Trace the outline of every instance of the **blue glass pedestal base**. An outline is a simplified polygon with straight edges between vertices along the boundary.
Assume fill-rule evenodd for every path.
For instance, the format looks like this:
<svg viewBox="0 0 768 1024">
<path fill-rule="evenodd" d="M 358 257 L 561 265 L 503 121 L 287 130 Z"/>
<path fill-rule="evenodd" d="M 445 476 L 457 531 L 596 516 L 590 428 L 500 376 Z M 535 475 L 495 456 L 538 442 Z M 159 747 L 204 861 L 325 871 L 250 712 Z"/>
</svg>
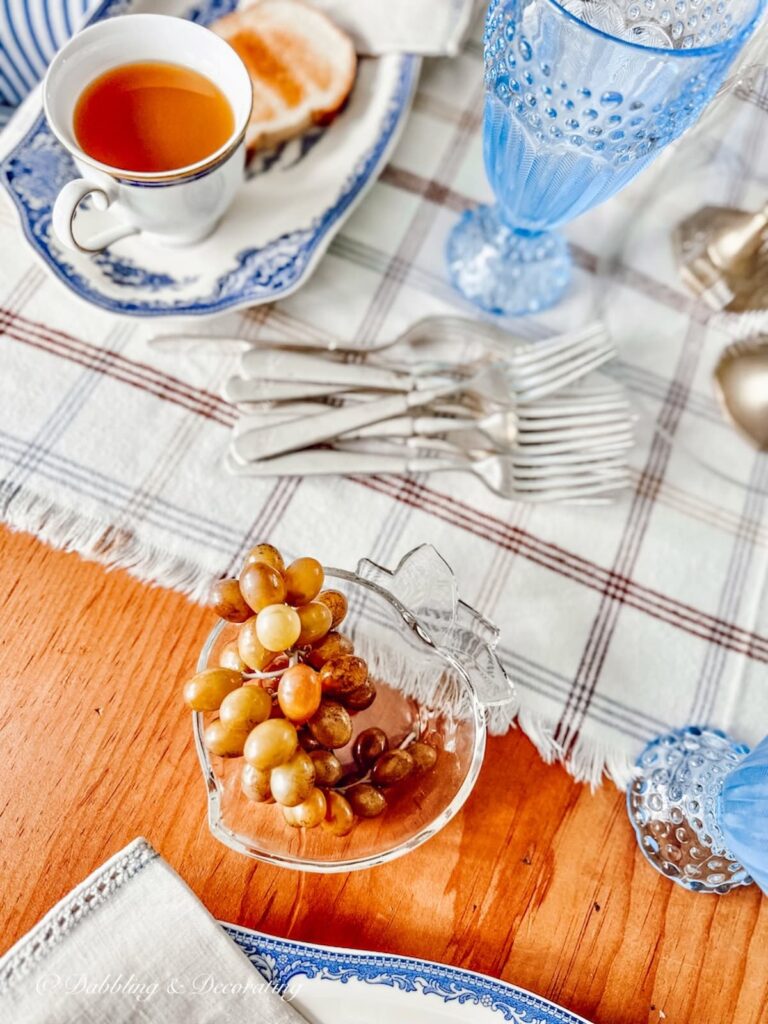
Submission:
<svg viewBox="0 0 768 1024">
<path fill-rule="evenodd" d="M 450 235 L 446 246 L 446 255 L 450 277 L 454 285 L 466 298 L 487 311 L 499 314 L 518 315 L 538 312 L 555 304 L 568 286 L 571 275 L 571 260 L 566 242 L 557 233 L 547 232 L 534 235 L 515 232 L 499 218 L 497 208 L 484 205 L 464 213 Z"/>
<path fill-rule="evenodd" d="M 748 872 L 729 850 L 722 826 L 721 799 L 725 780 L 744 760 L 749 748 L 732 740 L 723 731 L 690 726 L 655 739 L 647 745 L 637 762 L 640 773 L 630 786 L 627 795 L 628 812 L 636 832 L 641 851 L 654 868 L 689 890 L 722 893 L 753 882 Z"/>
</svg>

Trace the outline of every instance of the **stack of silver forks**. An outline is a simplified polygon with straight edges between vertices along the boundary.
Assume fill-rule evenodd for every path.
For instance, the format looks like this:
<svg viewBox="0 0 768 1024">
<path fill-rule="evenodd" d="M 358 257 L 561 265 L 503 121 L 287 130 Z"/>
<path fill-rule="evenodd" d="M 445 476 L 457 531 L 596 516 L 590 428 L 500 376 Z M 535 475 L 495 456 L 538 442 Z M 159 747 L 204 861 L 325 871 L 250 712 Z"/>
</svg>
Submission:
<svg viewBox="0 0 768 1024">
<path fill-rule="evenodd" d="M 419 322 L 395 340 L 364 350 L 321 350 L 290 343 L 242 344 L 238 375 L 227 381 L 223 394 L 240 412 L 225 463 L 231 473 L 242 476 L 296 476 L 334 474 L 393 474 L 468 471 L 481 479 L 494 493 L 506 498 L 535 502 L 601 503 L 613 499 L 629 482 L 627 459 L 634 440 L 631 408 L 619 385 L 603 375 L 584 380 L 616 355 L 603 325 L 594 324 L 541 341 L 518 343 L 492 325 L 450 317 L 433 317 Z M 432 350 L 448 348 L 449 358 L 427 358 L 422 350 L 426 338 Z M 190 343 L 192 339 L 166 336 L 155 341 L 161 346 Z M 464 355 L 474 347 L 474 358 Z"/>
</svg>

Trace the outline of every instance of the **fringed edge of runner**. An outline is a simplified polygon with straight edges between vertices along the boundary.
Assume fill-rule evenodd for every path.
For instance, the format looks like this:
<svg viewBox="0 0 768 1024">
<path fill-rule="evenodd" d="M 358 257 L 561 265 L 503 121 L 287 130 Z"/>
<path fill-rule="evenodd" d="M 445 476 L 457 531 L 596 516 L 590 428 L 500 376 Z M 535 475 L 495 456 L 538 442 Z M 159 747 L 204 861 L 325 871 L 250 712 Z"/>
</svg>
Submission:
<svg viewBox="0 0 768 1024">
<path fill-rule="evenodd" d="M 2 518 L 9 528 L 33 534 L 54 548 L 76 553 L 109 569 L 122 569 L 141 582 L 173 589 L 200 603 L 204 603 L 213 579 L 212 574 L 194 563 L 145 543 L 128 530 L 63 509 L 48 500 L 19 490 L 6 504 Z M 577 781 L 589 783 L 592 788 L 599 786 L 606 775 L 621 789 L 625 789 L 635 775 L 634 765 L 626 753 L 617 748 L 582 735 L 567 753 L 555 737 L 555 724 L 513 701 L 510 705 L 491 709 L 488 714 L 488 730 L 491 735 L 502 735 L 517 724 L 532 742 L 546 763 L 560 763 Z"/>
<path fill-rule="evenodd" d="M 2 512 L 2 520 L 12 530 L 33 534 L 49 545 L 60 550 L 77 553 L 86 559 L 98 562 L 110 569 L 123 569 L 141 582 L 166 587 L 180 592 L 197 602 L 204 603 L 213 578 L 211 573 L 190 561 L 157 548 L 140 540 L 130 531 L 106 522 L 86 517 L 75 511 L 62 509 L 51 501 L 20 489 L 6 502 Z"/>
</svg>

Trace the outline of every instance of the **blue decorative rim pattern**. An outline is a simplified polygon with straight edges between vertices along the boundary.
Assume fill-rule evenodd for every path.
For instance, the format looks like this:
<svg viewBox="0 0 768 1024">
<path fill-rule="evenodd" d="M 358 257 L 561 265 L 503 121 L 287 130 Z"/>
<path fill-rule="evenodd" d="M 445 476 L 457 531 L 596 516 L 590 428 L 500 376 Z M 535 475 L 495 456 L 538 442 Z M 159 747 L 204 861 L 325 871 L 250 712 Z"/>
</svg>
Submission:
<svg viewBox="0 0 768 1024">
<path fill-rule="evenodd" d="M 97 257 L 102 274 L 128 291 L 136 286 L 164 293 L 162 298 L 117 297 L 100 292 L 96 284 L 78 272 L 70 262 L 68 253 L 51 242 L 51 208 L 61 184 L 78 175 L 73 163 L 48 128 L 42 112 L 25 135 L 0 163 L 0 179 L 16 206 L 26 239 L 52 273 L 83 299 L 112 312 L 146 317 L 169 315 L 189 316 L 208 315 L 243 306 L 280 298 L 298 286 L 309 267 L 330 240 L 330 232 L 360 196 L 382 162 L 409 103 L 418 74 L 419 58 L 403 54 L 399 59 L 397 83 L 387 107 L 377 140 L 346 179 L 334 203 L 308 225 L 269 241 L 264 247 L 245 249 L 235 255 L 235 265 L 217 278 L 207 294 L 181 299 L 170 294 L 174 288 L 190 281 L 175 282 L 165 274 L 156 274 L 106 250 Z M 235 0 L 204 0 L 187 12 L 189 17 L 204 24 L 235 7 Z M 90 17 L 89 23 L 126 11 L 126 0 L 105 0 Z"/>
<path fill-rule="evenodd" d="M 419 959 L 392 955 L 335 949 L 271 937 L 245 928 L 224 924 L 225 930 L 240 947 L 264 978 L 280 992 L 285 991 L 295 977 L 345 983 L 355 981 L 374 986 L 384 986 L 419 995 L 439 997 L 445 1004 L 476 1005 L 497 1014 L 500 1019 L 518 1024 L 589 1024 L 586 1020 L 540 997 L 505 982 L 472 972 Z"/>
</svg>

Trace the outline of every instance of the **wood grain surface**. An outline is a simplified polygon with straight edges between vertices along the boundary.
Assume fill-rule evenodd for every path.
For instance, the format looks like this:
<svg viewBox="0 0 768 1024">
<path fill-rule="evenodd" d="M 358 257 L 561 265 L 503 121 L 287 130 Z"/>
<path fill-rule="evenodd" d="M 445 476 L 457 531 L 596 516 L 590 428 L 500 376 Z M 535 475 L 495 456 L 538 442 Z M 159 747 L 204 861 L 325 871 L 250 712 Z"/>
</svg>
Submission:
<svg viewBox="0 0 768 1024">
<path fill-rule="evenodd" d="M 621 794 L 608 785 L 593 794 L 558 767 L 545 766 L 520 732 L 491 741 L 477 788 L 461 814 L 433 840 L 405 858 L 372 871 L 322 877 L 271 868 L 233 853 L 212 839 L 204 820 L 205 800 L 186 713 L 180 702 L 180 683 L 190 671 L 213 616 L 175 594 L 148 587 L 0 528 L 0 741 L 0 869 L 1 873 L 0 952 L 4 952 L 74 885 L 135 836 L 144 834 L 190 885 L 214 916 L 280 936 L 429 958 L 498 976 L 549 998 L 599 1024 L 635 1024 L 665 1020 L 673 1024 L 765 1024 L 768 1017 L 768 902 L 754 886 L 724 897 L 688 894 L 651 870 L 637 852 Z"/>
</svg>

